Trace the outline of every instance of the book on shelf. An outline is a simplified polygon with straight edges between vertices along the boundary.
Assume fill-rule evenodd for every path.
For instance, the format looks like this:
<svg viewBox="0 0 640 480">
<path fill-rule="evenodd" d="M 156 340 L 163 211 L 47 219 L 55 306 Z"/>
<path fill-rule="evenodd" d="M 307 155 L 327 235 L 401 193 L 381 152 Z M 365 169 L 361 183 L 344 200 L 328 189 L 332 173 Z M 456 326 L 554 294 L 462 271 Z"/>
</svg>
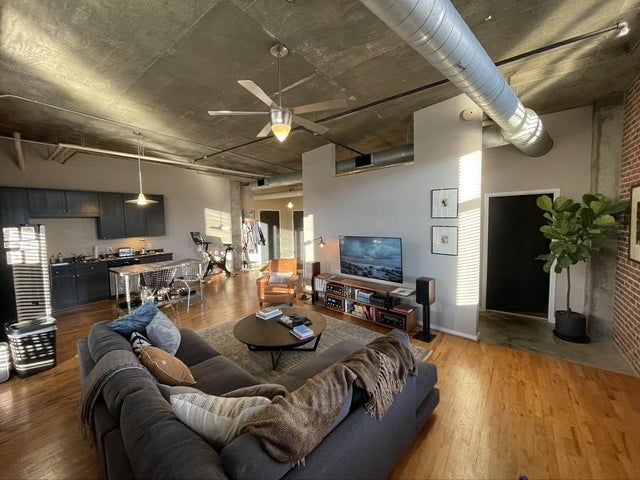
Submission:
<svg viewBox="0 0 640 480">
<path fill-rule="evenodd" d="M 291 334 L 297 338 L 303 340 L 311 338 L 315 336 L 314 332 L 310 328 L 305 325 L 298 325 L 290 330 Z"/>
<path fill-rule="evenodd" d="M 258 312 L 255 314 L 258 318 L 266 320 L 275 318 L 284 314 L 283 313 L 278 307 L 269 307 L 264 309 L 263 309 Z"/>
</svg>

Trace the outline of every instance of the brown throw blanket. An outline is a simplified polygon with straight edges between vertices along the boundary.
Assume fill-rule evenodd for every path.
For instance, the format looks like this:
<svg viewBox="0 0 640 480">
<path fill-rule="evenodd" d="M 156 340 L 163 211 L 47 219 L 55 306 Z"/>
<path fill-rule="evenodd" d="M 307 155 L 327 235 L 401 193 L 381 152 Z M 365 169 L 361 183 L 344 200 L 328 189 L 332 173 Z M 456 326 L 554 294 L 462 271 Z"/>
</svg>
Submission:
<svg viewBox="0 0 640 480">
<path fill-rule="evenodd" d="M 81 398 L 79 412 L 80 421 L 82 433 L 88 440 L 93 441 L 95 436 L 95 426 L 93 420 L 93 414 L 95 403 L 99 397 L 106 382 L 118 372 L 129 369 L 139 369 L 144 371 L 149 377 L 153 379 L 151 374 L 140 362 L 133 352 L 125 350 L 114 350 L 105 354 L 97 363 L 84 380 L 81 387 Z"/>
<path fill-rule="evenodd" d="M 277 461 L 283 463 L 300 463 L 323 439 L 330 431 L 347 399 L 349 391 L 353 384 L 365 390 L 368 396 L 367 409 L 373 416 L 379 419 L 385 415 L 392 403 L 395 395 L 401 392 L 408 374 L 414 374 L 416 366 L 415 359 L 411 351 L 395 337 L 385 336 L 376 339 L 362 349 L 353 353 L 310 379 L 301 387 L 286 397 L 276 397 L 270 405 L 248 420 L 241 431 L 250 433 L 260 440 L 266 452 Z"/>
</svg>

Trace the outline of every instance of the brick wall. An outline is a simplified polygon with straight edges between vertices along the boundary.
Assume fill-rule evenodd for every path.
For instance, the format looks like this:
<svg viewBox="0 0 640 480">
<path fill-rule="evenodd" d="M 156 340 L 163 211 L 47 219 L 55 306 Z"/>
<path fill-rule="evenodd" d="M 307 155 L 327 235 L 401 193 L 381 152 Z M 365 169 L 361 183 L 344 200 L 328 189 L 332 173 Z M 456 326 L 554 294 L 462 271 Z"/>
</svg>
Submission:
<svg viewBox="0 0 640 480">
<path fill-rule="evenodd" d="M 618 257 L 616 273 L 616 288 L 614 308 L 614 339 L 636 370 L 640 373 L 640 263 L 630 260 L 628 255 L 629 227 L 628 214 L 622 223 L 618 249 Z M 640 76 L 625 94 L 625 115 L 623 131 L 620 194 L 622 200 L 629 200 L 631 187 L 640 185 Z"/>
</svg>

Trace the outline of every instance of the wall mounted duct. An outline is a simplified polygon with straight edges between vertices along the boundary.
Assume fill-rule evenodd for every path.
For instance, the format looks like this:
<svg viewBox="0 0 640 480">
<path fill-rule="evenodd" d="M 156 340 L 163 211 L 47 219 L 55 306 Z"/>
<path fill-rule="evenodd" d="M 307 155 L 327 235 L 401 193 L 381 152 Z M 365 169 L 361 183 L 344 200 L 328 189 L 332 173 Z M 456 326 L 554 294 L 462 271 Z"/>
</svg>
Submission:
<svg viewBox="0 0 640 480">
<path fill-rule="evenodd" d="M 267 178 L 262 178 L 250 183 L 249 187 L 252 192 L 276 187 L 289 186 L 299 184 L 303 182 L 302 171 L 287 174 L 277 175 Z"/>
<path fill-rule="evenodd" d="M 360 0 L 368 8 L 463 92 L 469 96 L 502 130 L 503 137 L 527 155 L 535 157 L 546 154 L 553 147 L 553 142 L 536 113 L 524 107 L 472 32 L 449 0 Z"/>
<path fill-rule="evenodd" d="M 413 143 L 403 146 L 383 151 L 373 153 L 335 162 L 335 172 L 337 176 L 359 173 L 371 170 L 413 163 L 414 159 Z"/>
</svg>

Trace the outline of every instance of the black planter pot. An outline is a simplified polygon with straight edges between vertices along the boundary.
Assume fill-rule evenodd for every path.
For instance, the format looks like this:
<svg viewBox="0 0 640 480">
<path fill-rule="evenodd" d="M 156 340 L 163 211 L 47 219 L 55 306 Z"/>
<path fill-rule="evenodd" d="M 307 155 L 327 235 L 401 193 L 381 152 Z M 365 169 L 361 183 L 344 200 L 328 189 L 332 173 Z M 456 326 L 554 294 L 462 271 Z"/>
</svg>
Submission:
<svg viewBox="0 0 640 480">
<path fill-rule="evenodd" d="M 590 339 L 587 333 L 587 319 L 585 315 L 578 313 L 559 310 L 555 312 L 555 328 L 553 332 L 555 336 L 563 340 L 576 343 L 589 343 Z"/>
</svg>

